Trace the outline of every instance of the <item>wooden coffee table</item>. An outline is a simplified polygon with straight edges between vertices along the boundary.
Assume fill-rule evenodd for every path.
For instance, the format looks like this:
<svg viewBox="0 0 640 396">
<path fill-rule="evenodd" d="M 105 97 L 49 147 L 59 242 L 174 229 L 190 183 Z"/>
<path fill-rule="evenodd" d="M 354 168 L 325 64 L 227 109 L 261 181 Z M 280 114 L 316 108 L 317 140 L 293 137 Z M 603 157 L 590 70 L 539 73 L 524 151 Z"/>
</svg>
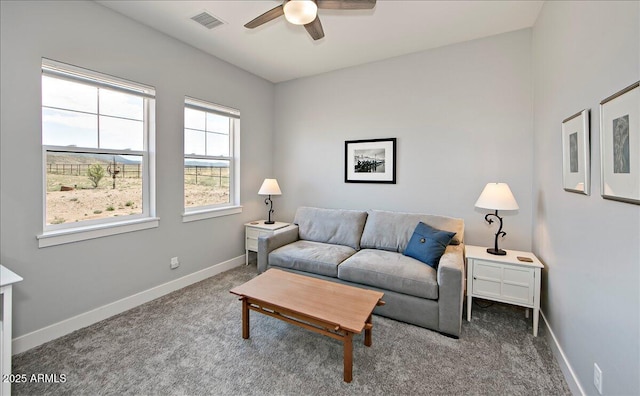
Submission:
<svg viewBox="0 0 640 396">
<path fill-rule="evenodd" d="M 352 382 L 353 352 L 352 336 L 365 330 L 364 345 L 372 346 L 372 311 L 378 305 L 384 305 L 383 293 L 354 287 L 274 269 L 270 269 L 240 286 L 234 288 L 229 292 L 241 296 L 242 306 L 242 337 L 248 340 L 250 325 L 249 311 L 252 310 L 287 322 L 341 341 L 344 345 L 344 382 Z"/>
</svg>

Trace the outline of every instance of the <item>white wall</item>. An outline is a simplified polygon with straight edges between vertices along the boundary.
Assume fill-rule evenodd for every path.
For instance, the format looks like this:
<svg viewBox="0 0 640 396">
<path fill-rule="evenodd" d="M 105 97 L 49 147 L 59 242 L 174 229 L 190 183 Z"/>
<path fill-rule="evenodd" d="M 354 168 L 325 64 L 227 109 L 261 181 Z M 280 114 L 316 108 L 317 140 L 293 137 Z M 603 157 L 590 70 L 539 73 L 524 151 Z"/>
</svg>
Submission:
<svg viewBox="0 0 640 396">
<path fill-rule="evenodd" d="M 303 205 L 335 208 L 378 209 L 439 214 L 464 218 L 466 243 L 492 245 L 496 227 L 484 223 L 484 212 L 474 210 L 474 204 L 486 182 L 508 182 L 520 206 L 519 213 L 504 213 L 506 236 L 500 246 L 515 249 L 529 249 L 531 242 L 532 128 L 531 31 L 528 29 L 404 56 L 276 85 L 274 171 L 283 192 L 275 201 L 276 219 L 291 220 L 297 207 Z M 397 137 L 397 185 L 344 183 L 344 141 L 349 140 Z"/>
<path fill-rule="evenodd" d="M 533 242 L 534 250 L 547 266 L 543 278 L 542 309 L 584 392 L 597 395 L 593 382 L 593 363 L 597 363 L 603 372 L 604 394 L 640 395 L 640 206 L 601 199 L 599 101 L 640 79 L 640 2 L 587 2 L 555 1 L 545 3 L 533 31 L 533 44 L 535 100 L 534 203 L 535 208 Z M 585 108 L 591 110 L 591 196 L 565 192 L 562 187 L 561 123 L 563 119 Z"/>
<path fill-rule="evenodd" d="M 14 291 L 14 336 L 19 336 L 164 283 L 244 254 L 243 223 L 264 215 L 264 205 L 256 193 L 263 178 L 267 177 L 272 166 L 270 153 L 264 154 L 272 139 L 274 86 L 268 82 L 144 26 L 93 2 L 11 2 L 1 1 L 1 217 L 0 262 L 25 278 Z M 42 232 L 42 205 L 41 104 L 40 81 L 42 56 L 153 86 L 157 92 L 157 213 L 160 218 L 160 228 L 53 247 L 38 249 L 36 235 Z M 185 95 L 241 109 L 242 118 L 241 145 L 241 194 L 244 210 L 242 214 L 182 224 L 182 152 L 183 108 Z M 173 271 L 168 268 L 172 256 L 180 256 L 181 267 Z"/>
</svg>

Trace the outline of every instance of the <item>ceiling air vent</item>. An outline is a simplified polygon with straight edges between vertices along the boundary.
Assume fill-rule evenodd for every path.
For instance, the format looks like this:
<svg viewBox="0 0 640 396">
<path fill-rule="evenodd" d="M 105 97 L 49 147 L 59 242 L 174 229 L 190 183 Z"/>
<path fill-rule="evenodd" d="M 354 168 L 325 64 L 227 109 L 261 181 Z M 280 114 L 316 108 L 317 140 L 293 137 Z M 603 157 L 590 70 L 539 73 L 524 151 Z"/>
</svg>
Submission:
<svg viewBox="0 0 640 396">
<path fill-rule="evenodd" d="M 225 23 L 210 14 L 206 12 L 203 12 L 199 14 L 191 18 L 191 19 L 205 27 L 209 29 L 212 29 L 221 25 Z"/>
</svg>

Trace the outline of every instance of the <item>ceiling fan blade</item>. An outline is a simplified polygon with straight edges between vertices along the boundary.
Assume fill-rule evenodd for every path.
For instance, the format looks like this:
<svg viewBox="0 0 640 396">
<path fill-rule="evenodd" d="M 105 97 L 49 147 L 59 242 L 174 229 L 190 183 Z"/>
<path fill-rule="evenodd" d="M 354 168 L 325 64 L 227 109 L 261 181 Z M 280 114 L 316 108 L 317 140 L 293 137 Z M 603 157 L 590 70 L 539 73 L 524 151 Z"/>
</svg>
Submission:
<svg viewBox="0 0 640 396">
<path fill-rule="evenodd" d="M 316 16 L 316 17 L 313 21 L 309 23 L 304 25 L 305 28 L 310 35 L 314 40 L 318 40 L 324 37 L 324 33 L 322 25 L 318 16 Z"/>
<path fill-rule="evenodd" d="M 376 0 L 316 0 L 318 8 L 323 9 L 342 9 L 351 10 L 366 9 L 370 9 L 375 8 Z"/>
<path fill-rule="evenodd" d="M 284 14 L 283 5 L 280 5 L 266 12 L 252 20 L 243 26 L 247 28 L 252 29 L 272 20 L 283 15 Z"/>
</svg>

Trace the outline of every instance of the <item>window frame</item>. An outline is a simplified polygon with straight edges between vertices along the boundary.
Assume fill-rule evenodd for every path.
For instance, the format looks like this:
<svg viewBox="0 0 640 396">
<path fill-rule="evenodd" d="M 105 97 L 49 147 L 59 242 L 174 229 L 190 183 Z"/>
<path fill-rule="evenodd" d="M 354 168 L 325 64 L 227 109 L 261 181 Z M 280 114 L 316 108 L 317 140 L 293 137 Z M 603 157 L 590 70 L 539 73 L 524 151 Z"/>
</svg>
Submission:
<svg viewBox="0 0 640 396">
<path fill-rule="evenodd" d="M 183 115 L 184 116 L 186 109 L 190 109 L 223 116 L 230 118 L 229 131 L 229 156 L 211 155 L 185 154 L 184 150 L 186 130 L 191 128 L 186 128 L 186 119 L 183 118 L 183 133 L 182 131 L 183 143 L 182 149 L 183 159 L 182 163 L 183 169 L 183 178 L 182 182 L 183 190 L 183 222 L 195 221 L 209 218 L 241 213 L 243 208 L 240 204 L 240 160 L 240 128 L 241 122 L 240 111 L 236 109 L 187 96 L 185 96 Z M 229 161 L 229 202 L 224 203 L 191 207 L 186 207 L 185 190 L 184 161 L 188 159 L 205 160 L 216 160 Z"/>
<path fill-rule="evenodd" d="M 41 79 L 46 76 L 84 84 L 100 89 L 101 88 L 137 96 L 143 98 L 143 150 L 98 148 L 92 147 L 45 145 L 41 119 L 42 181 L 42 234 L 38 235 L 39 247 L 45 247 L 144 229 L 158 227 L 160 220 L 156 217 L 155 186 L 155 88 L 153 87 L 45 58 L 42 58 Z M 126 216 L 87 220 L 79 222 L 56 224 L 47 224 L 47 153 L 127 155 L 141 156 L 142 173 L 142 213 Z M 98 107 L 95 114 L 98 119 L 103 115 Z M 46 106 L 41 102 L 41 117 L 43 109 L 52 107 Z"/>
</svg>

